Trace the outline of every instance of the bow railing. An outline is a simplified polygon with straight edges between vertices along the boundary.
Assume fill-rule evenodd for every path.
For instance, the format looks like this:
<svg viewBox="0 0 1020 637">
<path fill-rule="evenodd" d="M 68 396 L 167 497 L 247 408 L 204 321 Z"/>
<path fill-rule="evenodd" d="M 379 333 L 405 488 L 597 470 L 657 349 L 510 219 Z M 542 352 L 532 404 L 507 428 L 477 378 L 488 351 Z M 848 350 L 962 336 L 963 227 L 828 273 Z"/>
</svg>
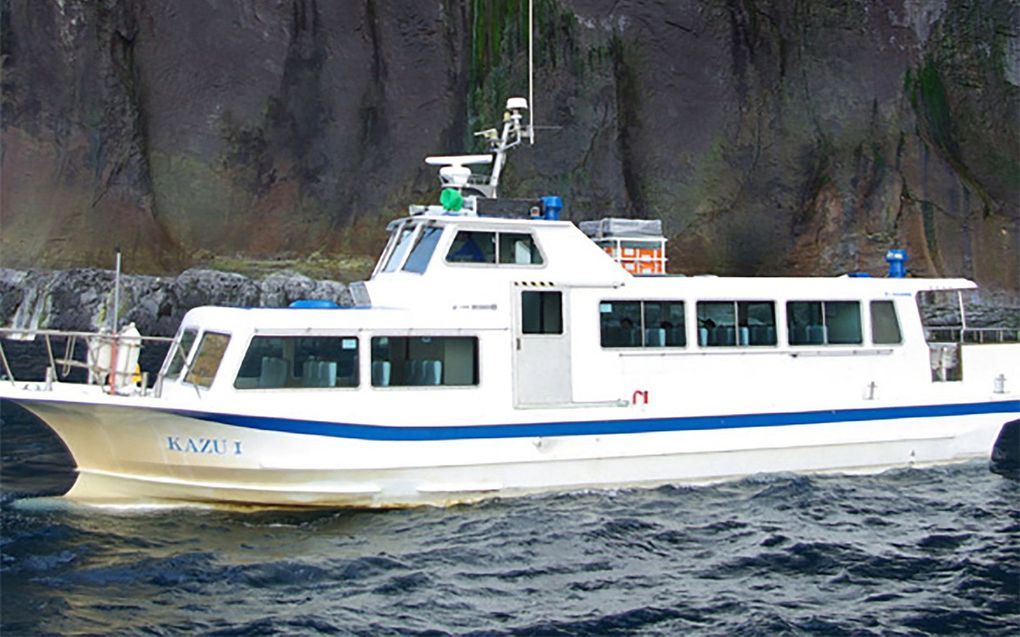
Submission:
<svg viewBox="0 0 1020 637">
<path fill-rule="evenodd" d="M 50 389 L 53 383 L 66 381 L 75 369 L 85 370 L 85 384 L 102 386 L 110 393 L 146 394 L 149 388 L 148 373 L 141 371 L 138 360 L 144 343 L 173 343 L 172 337 L 142 336 L 131 324 L 117 333 L 15 328 L 0 328 L 0 368 L 6 382 L 19 383 L 4 347 L 4 341 L 24 341 L 42 342 L 45 348 L 46 366 L 43 387 Z"/>
</svg>

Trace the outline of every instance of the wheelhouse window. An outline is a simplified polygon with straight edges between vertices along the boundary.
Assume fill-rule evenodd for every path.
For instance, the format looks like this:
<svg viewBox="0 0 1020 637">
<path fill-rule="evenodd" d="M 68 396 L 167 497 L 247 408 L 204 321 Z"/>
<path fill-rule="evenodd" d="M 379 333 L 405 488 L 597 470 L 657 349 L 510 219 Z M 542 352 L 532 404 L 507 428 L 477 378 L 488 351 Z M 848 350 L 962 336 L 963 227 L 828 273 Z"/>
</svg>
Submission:
<svg viewBox="0 0 1020 637">
<path fill-rule="evenodd" d="M 193 329 L 186 329 L 182 334 L 178 343 L 174 346 L 170 356 L 170 360 L 165 377 L 172 380 L 177 378 L 181 372 L 188 358 L 197 336 L 197 330 Z"/>
<path fill-rule="evenodd" d="M 522 318 L 522 334 L 563 334 L 562 304 L 562 293 L 558 291 L 523 291 L 521 298 Z"/>
<path fill-rule="evenodd" d="M 185 377 L 185 382 L 206 388 L 210 387 L 215 377 L 230 339 L 228 334 L 212 332 L 205 332 L 202 337 L 189 369 Z"/>
<path fill-rule="evenodd" d="M 902 336 L 893 301 L 882 300 L 884 301 L 872 301 L 870 305 L 872 340 L 874 344 L 898 344 L 902 342 Z"/>
<path fill-rule="evenodd" d="M 542 265 L 542 257 L 531 235 L 526 233 L 518 233 L 500 232 L 498 236 L 498 261 L 502 264 L 531 265 Z"/>
<path fill-rule="evenodd" d="M 544 262 L 531 234 L 525 233 L 459 230 L 456 235 L 446 256 L 447 262 L 454 263 L 502 264 L 517 265 L 539 265 Z"/>
<path fill-rule="evenodd" d="M 860 303 L 855 301 L 793 301 L 787 303 L 787 323 L 789 344 L 794 346 L 809 345 L 826 345 L 859 344 L 863 342 L 860 311 Z"/>
<path fill-rule="evenodd" d="M 699 346 L 705 347 L 728 346 L 767 346 L 776 344 L 776 336 L 774 303 L 770 301 L 706 301 L 697 303 L 698 337 Z"/>
<path fill-rule="evenodd" d="M 414 239 L 414 232 L 416 228 L 415 224 L 405 223 L 398 228 L 396 238 L 392 239 L 393 245 L 385 265 L 382 272 L 394 272 L 399 268 L 410 248 Z"/>
<path fill-rule="evenodd" d="M 435 225 L 427 225 L 422 227 L 403 267 L 404 271 L 419 273 L 424 273 L 433 254 L 440 238 L 442 234 L 442 228 Z"/>
<path fill-rule="evenodd" d="M 449 263 L 496 263 L 496 234 L 492 232 L 470 231 L 461 230 L 456 234 L 446 258 Z"/>
<path fill-rule="evenodd" d="M 341 387 L 357 387 L 359 383 L 358 368 L 358 339 L 353 336 L 254 336 L 251 341 L 233 385 L 239 389 L 315 388 Z"/>
<path fill-rule="evenodd" d="M 602 301 L 599 305 L 601 347 L 684 347 L 686 343 L 684 303 L 679 301 Z"/>
<path fill-rule="evenodd" d="M 372 385 L 376 387 L 401 386 L 469 386 L 478 384 L 478 341 L 476 337 L 451 337 L 429 336 L 397 337 L 380 336 L 371 338 L 372 366 Z"/>
</svg>

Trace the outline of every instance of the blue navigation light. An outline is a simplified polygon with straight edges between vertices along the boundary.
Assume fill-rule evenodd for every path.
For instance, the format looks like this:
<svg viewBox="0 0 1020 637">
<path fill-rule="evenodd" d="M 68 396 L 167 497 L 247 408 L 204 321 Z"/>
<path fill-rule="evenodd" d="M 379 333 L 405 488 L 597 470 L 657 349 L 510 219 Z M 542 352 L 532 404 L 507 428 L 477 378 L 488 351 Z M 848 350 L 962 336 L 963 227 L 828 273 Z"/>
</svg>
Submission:
<svg viewBox="0 0 1020 637">
<path fill-rule="evenodd" d="M 885 259 L 889 265 L 888 278 L 906 278 L 906 263 L 908 260 L 907 250 L 903 249 L 889 249 L 886 254 Z"/>
<path fill-rule="evenodd" d="M 548 220 L 560 220 L 560 213 L 563 207 L 563 203 L 561 198 L 557 196 L 543 196 L 542 199 L 543 219 Z"/>
</svg>

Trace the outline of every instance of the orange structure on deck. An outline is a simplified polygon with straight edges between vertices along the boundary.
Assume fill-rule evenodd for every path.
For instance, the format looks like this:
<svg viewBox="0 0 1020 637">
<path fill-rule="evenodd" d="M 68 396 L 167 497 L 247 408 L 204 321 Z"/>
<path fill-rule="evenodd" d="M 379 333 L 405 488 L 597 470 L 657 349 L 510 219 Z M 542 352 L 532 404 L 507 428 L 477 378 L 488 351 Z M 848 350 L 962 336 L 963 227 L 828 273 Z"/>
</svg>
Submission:
<svg viewBox="0 0 1020 637">
<path fill-rule="evenodd" d="M 607 238 L 594 240 L 603 250 L 617 261 L 624 269 L 633 274 L 666 274 L 665 238 Z"/>
</svg>

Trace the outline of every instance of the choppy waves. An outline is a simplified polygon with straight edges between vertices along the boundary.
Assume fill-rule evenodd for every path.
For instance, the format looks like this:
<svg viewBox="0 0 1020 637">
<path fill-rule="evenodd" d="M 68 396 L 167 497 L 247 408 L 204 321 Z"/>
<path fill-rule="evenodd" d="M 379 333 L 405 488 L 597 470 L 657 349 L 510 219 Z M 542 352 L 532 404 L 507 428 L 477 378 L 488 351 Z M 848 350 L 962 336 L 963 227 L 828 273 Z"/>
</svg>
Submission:
<svg viewBox="0 0 1020 637">
<path fill-rule="evenodd" d="M 854 477 L 765 476 L 710 487 L 591 492 L 491 502 L 475 506 L 387 511 L 236 511 L 189 509 L 113 512 L 68 506 L 53 500 L 22 500 L 26 496 L 57 493 L 69 483 L 68 462 L 55 439 L 5 403 L 3 429 L 0 632 L 4 635 L 74 634 L 211 635 L 591 635 L 723 635 L 830 634 L 834 635 L 1015 634 L 1020 626 L 1020 483 L 990 473 L 982 463 Z"/>
</svg>

